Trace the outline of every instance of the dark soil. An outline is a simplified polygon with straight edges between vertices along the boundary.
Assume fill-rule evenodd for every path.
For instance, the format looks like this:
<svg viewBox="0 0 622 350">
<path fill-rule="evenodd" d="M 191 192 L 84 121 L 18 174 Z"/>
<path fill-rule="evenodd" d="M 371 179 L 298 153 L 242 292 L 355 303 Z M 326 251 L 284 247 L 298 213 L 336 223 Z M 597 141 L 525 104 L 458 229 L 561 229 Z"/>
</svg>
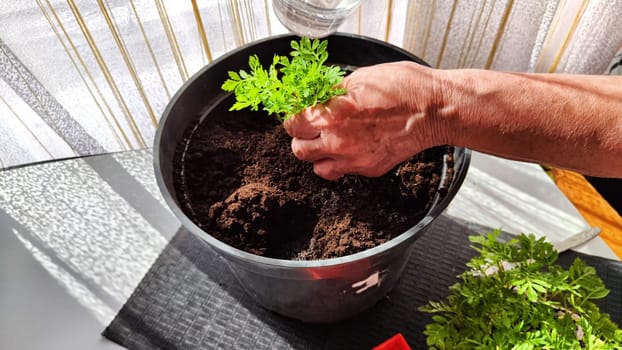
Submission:
<svg viewBox="0 0 622 350">
<path fill-rule="evenodd" d="M 444 155 L 450 170 L 444 182 L 448 184 L 451 180 L 453 160 L 451 147 L 437 147 L 421 153 L 380 178 L 368 178 L 357 176 L 346 176 L 337 181 L 324 180 L 313 173 L 312 164 L 296 159 L 289 148 L 291 140 L 276 119 L 257 112 L 227 112 L 232 101 L 224 101 L 203 122 L 188 129 L 185 139 L 178 144 L 175 165 L 175 187 L 183 210 L 198 226 L 218 239 L 239 249 L 258 255 L 276 258 L 306 260 L 330 258 L 352 254 L 381 244 L 402 233 L 415 224 L 425 215 L 439 187 Z"/>
</svg>

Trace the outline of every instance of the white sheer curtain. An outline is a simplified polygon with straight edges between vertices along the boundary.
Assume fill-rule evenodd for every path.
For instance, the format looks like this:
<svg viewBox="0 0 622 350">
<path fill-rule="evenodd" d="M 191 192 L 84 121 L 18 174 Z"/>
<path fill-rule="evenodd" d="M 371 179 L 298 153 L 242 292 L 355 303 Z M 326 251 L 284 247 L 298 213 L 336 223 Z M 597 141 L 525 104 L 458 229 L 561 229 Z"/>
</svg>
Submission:
<svg viewBox="0 0 622 350">
<path fill-rule="evenodd" d="M 271 0 L 33 0 L 35 1 L 0 1 L 0 168 L 53 159 L 150 147 L 160 114 L 173 94 L 186 79 L 213 59 L 240 45 L 265 37 L 287 32 L 273 14 Z M 341 31 L 352 32 L 385 40 L 408 49 L 434 66 L 447 69 L 462 67 L 541 72 L 602 73 L 622 42 L 622 0 L 539 0 L 439 0 L 366 0 L 358 11 L 342 26 Z"/>
</svg>

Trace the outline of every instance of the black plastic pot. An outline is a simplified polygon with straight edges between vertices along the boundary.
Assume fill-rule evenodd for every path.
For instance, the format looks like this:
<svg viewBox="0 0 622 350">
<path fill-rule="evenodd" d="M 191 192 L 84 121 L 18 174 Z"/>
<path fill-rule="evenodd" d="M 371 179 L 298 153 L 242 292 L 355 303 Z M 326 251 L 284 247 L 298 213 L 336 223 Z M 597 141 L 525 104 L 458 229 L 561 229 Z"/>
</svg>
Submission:
<svg viewBox="0 0 622 350">
<path fill-rule="evenodd" d="M 350 317 L 374 304 L 391 290 L 398 280 L 408 260 L 413 244 L 448 205 L 460 187 L 466 174 L 470 158 L 470 150 L 456 147 L 454 157 L 454 177 L 444 198 L 439 198 L 422 220 L 402 234 L 386 243 L 362 252 L 338 258 L 312 261 L 293 261 L 262 257 L 239 250 L 220 241 L 194 224 L 182 211 L 173 184 L 173 161 L 175 150 L 185 130 L 197 120 L 197 114 L 208 119 L 210 112 L 229 95 L 219 88 L 227 78 L 227 71 L 245 69 L 250 55 L 257 54 L 263 64 L 267 66 L 275 53 L 286 55 L 291 51 L 290 42 L 299 38 L 291 35 L 283 35 L 254 42 L 226 54 L 205 67 L 185 83 L 172 99 L 163 114 L 156 134 L 154 149 L 156 178 L 166 202 L 185 227 L 205 241 L 226 259 L 230 268 L 249 294 L 263 306 L 278 313 L 307 322 L 331 322 Z M 409 60 L 424 64 L 420 59 L 401 49 L 381 41 L 350 34 L 338 34 L 327 37 L 330 63 L 354 68 L 392 61 Z"/>
</svg>

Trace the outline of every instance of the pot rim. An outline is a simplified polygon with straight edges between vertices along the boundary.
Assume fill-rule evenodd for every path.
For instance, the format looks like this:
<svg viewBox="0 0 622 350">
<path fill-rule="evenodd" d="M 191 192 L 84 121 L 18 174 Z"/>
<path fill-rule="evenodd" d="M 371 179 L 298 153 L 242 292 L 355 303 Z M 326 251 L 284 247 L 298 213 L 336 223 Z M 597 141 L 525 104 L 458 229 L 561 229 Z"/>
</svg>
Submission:
<svg viewBox="0 0 622 350">
<path fill-rule="evenodd" d="M 213 65 L 228 58 L 245 49 L 268 41 L 279 40 L 289 37 L 294 39 L 299 37 L 295 34 L 288 33 L 268 37 L 250 42 L 224 54 L 202 68 L 180 86 L 175 94 L 171 99 L 163 112 L 154 137 L 154 167 L 157 184 L 163 197 L 169 208 L 181 222 L 182 226 L 205 241 L 220 253 L 242 260 L 272 267 L 291 268 L 316 268 L 333 267 L 368 258 L 385 252 L 423 234 L 429 226 L 446 208 L 454 197 L 465 179 L 471 159 L 471 152 L 468 148 L 454 147 L 463 150 L 464 156 L 458 169 L 454 169 L 454 177 L 450 186 L 450 191 L 435 205 L 428 212 L 418 223 L 394 238 L 384 243 L 369 249 L 353 254 L 334 258 L 315 260 L 291 260 L 265 257 L 249 253 L 229 245 L 217 239 L 194 223 L 181 209 L 165 184 L 160 161 L 161 153 L 159 147 L 164 129 L 173 108 L 188 86 L 192 84 Z M 335 36 L 369 41 L 402 53 L 420 64 L 422 61 L 411 53 L 395 45 L 378 39 L 357 34 L 336 32 L 330 36 Z"/>
</svg>

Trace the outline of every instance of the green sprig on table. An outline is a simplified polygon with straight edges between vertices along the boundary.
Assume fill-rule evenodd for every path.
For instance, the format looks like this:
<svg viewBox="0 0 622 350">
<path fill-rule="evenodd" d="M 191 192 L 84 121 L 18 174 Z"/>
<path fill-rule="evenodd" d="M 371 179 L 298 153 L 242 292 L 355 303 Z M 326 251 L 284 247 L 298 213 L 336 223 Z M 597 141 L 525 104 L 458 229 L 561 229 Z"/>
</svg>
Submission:
<svg viewBox="0 0 622 350">
<path fill-rule="evenodd" d="M 328 42 L 324 40 L 302 38 L 299 42 L 291 41 L 292 52 L 290 53 L 291 59 L 286 56 L 274 55 L 272 63 L 266 71 L 255 54 L 249 57 L 250 73 L 244 70 L 228 72 L 229 79 L 224 82 L 221 88 L 226 91 L 234 92 L 236 99 L 230 110 L 240 110 L 246 108 L 257 111 L 260 105 L 270 114 L 276 114 L 279 120 L 283 121 L 308 107 L 327 102 L 331 98 L 345 93 L 345 89 L 336 87 L 343 79 L 345 72 L 340 67 L 324 65 L 328 57 L 327 48 Z"/>
<path fill-rule="evenodd" d="M 577 258 L 567 270 L 556 264 L 558 254 L 554 247 L 543 238 L 537 239 L 532 235 L 522 234 L 517 238 L 505 243 L 498 241 L 499 230 L 486 235 L 469 237 L 474 249 L 481 254 L 467 262 L 468 270 L 458 276 L 461 281 L 450 287 L 450 295 L 443 301 L 432 301 L 419 309 L 433 314 L 431 323 L 427 325 L 424 332 L 427 337 L 427 345 L 434 349 L 621 349 L 622 345 L 622 331 L 610 319 L 609 315 L 601 312 L 593 300 L 605 297 L 609 292 L 593 268 Z"/>
</svg>

